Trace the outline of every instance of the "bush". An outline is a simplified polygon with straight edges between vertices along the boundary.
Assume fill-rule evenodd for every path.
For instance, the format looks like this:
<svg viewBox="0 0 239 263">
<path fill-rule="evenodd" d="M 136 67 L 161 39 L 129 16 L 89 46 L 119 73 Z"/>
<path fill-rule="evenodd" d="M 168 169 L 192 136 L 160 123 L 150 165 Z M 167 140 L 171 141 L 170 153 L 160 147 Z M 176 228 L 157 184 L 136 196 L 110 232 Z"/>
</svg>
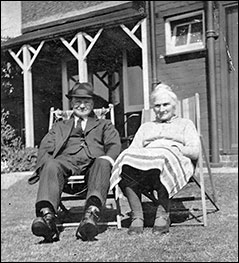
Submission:
<svg viewBox="0 0 239 263">
<path fill-rule="evenodd" d="M 36 164 L 38 150 L 37 148 L 29 147 L 25 148 L 25 146 L 23 145 L 20 137 L 16 135 L 14 128 L 9 124 L 7 123 L 7 119 L 9 115 L 9 112 L 2 109 L 1 114 L 1 172 L 3 173 L 12 172 L 33 171 Z"/>
</svg>

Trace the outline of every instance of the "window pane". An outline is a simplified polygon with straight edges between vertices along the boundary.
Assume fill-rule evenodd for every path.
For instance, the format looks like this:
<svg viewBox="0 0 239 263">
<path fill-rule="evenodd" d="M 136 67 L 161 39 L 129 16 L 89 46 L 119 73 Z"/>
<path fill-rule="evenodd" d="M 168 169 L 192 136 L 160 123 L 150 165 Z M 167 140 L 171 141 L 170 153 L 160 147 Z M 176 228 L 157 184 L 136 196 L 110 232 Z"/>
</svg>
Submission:
<svg viewBox="0 0 239 263">
<path fill-rule="evenodd" d="M 176 29 L 176 39 L 175 46 L 179 46 L 188 44 L 187 43 L 188 31 L 188 25 L 185 25 L 181 26 L 177 26 Z"/>
<path fill-rule="evenodd" d="M 193 23 L 191 26 L 191 34 L 190 43 L 195 43 L 202 42 L 202 22 L 197 22 L 199 23 Z"/>
</svg>

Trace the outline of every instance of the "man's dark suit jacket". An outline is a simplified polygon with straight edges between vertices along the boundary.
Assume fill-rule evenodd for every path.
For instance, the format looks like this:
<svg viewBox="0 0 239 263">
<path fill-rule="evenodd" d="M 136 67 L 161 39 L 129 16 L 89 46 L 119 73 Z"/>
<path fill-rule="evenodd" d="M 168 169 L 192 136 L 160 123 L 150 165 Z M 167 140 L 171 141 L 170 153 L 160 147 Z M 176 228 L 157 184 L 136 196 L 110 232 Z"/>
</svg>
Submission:
<svg viewBox="0 0 239 263">
<path fill-rule="evenodd" d="M 96 158 L 102 156 L 108 156 L 115 160 L 119 154 L 121 150 L 121 144 L 119 134 L 113 125 L 110 120 L 104 119 L 98 119 L 95 114 L 92 113 L 88 118 L 86 127 L 84 132 L 85 140 L 85 144 L 91 157 Z M 36 167 L 35 173 L 28 180 L 29 184 L 35 184 L 39 179 L 39 173 L 40 169 L 49 158 L 55 158 L 66 144 L 68 138 L 74 125 L 74 119 L 73 117 L 68 120 L 59 121 L 54 124 L 52 128 L 45 136 L 42 140 L 39 148 Z"/>
</svg>

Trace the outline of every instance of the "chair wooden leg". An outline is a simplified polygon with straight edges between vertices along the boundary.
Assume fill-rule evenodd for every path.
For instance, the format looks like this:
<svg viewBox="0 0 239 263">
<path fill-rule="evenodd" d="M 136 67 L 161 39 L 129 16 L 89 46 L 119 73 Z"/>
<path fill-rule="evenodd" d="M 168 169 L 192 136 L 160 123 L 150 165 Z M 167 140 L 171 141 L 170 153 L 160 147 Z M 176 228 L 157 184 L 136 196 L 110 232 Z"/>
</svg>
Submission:
<svg viewBox="0 0 239 263">
<path fill-rule="evenodd" d="M 216 204 L 217 200 L 215 189 L 214 183 L 211 171 L 209 162 L 207 156 L 206 151 L 204 145 L 202 136 L 200 136 L 201 143 L 203 152 L 204 155 L 207 168 L 210 181 L 212 190 L 212 195 L 213 203 Z"/>
<path fill-rule="evenodd" d="M 119 198 L 116 198 L 117 194 L 118 196 L 119 190 L 118 185 L 116 185 L 114 195 L 115 195 L 115 199 L 117 212 L 116 218 L 117 222 L 117 228 L 120 229 L 121 229 L 122 225 L 121 227 L 121 211 Z"/>
<path fill-rule="evenodd" d="M 202 202 L 203 218 L 203 225 L 206 226 L 207 226 L 207 215 L 206 204 L 205 193 L 204 186 L 204 182 L 202 182 L 201 187 L 201 194 Z"/>
<path fill-rule="evenodd" d="M 200 153 L 199 162 L 199 168 L 200 180 L 200 184 L 201 196 L 202 202 L 203 218 L 203 225 L 206 226 L 207 226 L 207 210 L 206 205 L 205 190 L 204 179 L 203 172 L 203 168 L 202 153 Z"/>
<path fill-rule="evenodd" d="M 216 211 L 219 211 L 220 210 L 216 203 L 214 201 L 207 192 L 205 189 L 205 196 L 209 201 L 210 199 L 210 201 L 214 206 L 216 209 Z M 194 177 L 192 177 L 192 178 L 196 184 L 200 187 L 201 187 L 200 182 L 198 182 L 198 180 Z"/>
<path fill-rule="evenodd" d="M 117 228 L 120 229 L 121 229 L 121 218 L 120 207 L 118 203 L 119 202 L 119 198 L 117 201 L 116 199 L 117 213 L 116 217 L 117 223 Z"/>
</svg>

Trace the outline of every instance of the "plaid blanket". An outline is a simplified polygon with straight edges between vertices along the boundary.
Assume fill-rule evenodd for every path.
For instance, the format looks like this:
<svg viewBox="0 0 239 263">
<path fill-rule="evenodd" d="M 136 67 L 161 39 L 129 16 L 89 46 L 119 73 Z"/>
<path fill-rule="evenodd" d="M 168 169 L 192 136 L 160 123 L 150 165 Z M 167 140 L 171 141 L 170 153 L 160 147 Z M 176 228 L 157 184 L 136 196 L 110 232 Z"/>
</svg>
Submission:
<svg viewBox="0 0 239 263">
<path fill-rule="evenodd" d="M 179 151 L 175 151 L 169 148 L 163 147 L 159 147 L 157 148 L 129 148 L 125 150 L 120 154 L 116 160 L 112 169 L 112 175 L 110 179 L 110 189 L 114 189 L 115 185 L 119 183 L 121 179 L 121 174 L 123 165 L 129 165 L 136 168 L 141 170 L 158 169 L 160 170 L 160 180 L 167 190 L 169 194 L 169 199 L 173 196 L 181 189 L 186 185 L 190 178 L 193 174 L 194 170 L 194 166 L 189 158 L 182 155 Z M 120 192 L 117 197 L 120 197 Z"/>
</svg>

